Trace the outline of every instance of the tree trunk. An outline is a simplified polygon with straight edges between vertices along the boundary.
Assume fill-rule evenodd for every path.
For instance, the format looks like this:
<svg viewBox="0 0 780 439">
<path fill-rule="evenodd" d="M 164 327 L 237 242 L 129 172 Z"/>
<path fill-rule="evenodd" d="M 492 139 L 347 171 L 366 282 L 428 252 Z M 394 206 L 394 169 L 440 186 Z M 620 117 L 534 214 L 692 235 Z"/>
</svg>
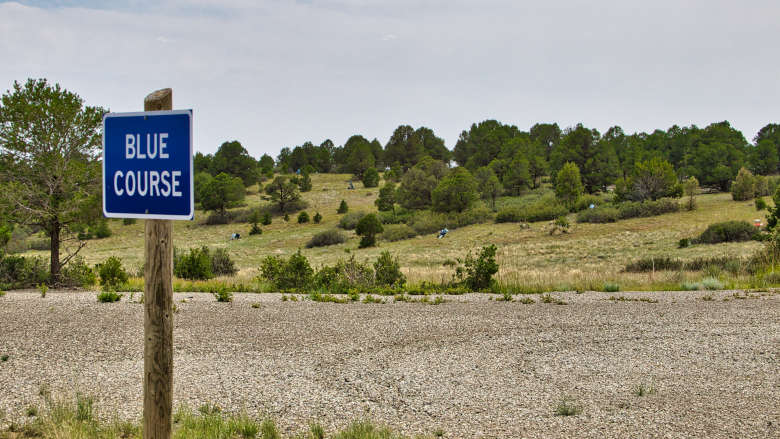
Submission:
<svg viewBox="0 0 780 439">
<path fill-rule="evenodd" d="M 61 225 L 57 217 L 52 220 L 50 227 L 50 236 L 51 240 L 50 247 L 50 282 L 54 285 L 58 284 L 60 280 L 60 262 L 59 258 L 60 248 L 60 239 Z"/>
</svg>

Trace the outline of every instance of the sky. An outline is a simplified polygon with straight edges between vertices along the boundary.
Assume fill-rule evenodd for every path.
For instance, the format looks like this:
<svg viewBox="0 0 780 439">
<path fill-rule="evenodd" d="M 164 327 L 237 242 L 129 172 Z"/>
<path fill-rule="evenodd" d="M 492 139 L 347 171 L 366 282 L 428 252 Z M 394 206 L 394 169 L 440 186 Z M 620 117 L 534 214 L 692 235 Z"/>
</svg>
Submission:
<svg viewBox="0 0 780 439">
<path fill-rule="evenodd" d="M 775 47 L 780 38 L 780 2 L 756 0 L 742 2 L 715 0 L 361 0 L 32 0 L 11 2 L 0 0 L 0 92 L 7 92 L 15 81 L 44 77 L 80 95 L 87 105 L 101 106 L 116 112 L 141 111 L 145 95 L 159 88 L 172 87 L 175 109 L 193 108 L 195 150 L 212 154 L 223 141 L 239 140 L 255 158 L 266 152 L 275 158 L 281 148 L 330 139 L 339 146 L 355 133 L 385 144 L 398 125 L 428 126 L 453 149 L 461 132 L 477 121 L 495 119 L 527 130 L 536 122 L 556 122 L 563 128 L 580 123 L 603 132 L 618 124 L 628 133 L 727 120 L 749 140 L 767 123 L 780 121 L 780 58 Z"/>
</svg>

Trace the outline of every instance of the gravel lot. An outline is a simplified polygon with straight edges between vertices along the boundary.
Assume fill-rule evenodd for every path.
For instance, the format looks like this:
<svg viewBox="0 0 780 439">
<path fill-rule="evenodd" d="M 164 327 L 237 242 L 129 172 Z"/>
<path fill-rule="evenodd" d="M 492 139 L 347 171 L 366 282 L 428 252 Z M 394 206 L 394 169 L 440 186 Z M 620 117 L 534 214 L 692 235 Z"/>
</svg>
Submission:
<svg viewBox="0 0 780 439">
<path fill-rule="evenodd" d="M 208 400 L 226 409 L 273 416 L 287 432 L 299 432 L 316 419 L 329 429 L 366 417 L 407 433 L 429 433 L 440 428 L 447 437 L 780 437 L 780 294 L 751 292 L 749 299 L 737 299 L 725 292 L 553 294 L 569 305 L 542 303 L 526 304 L 489 301 L 487 295 L 448 296 L 449 302 L 435 306 L 416 303 L 338 304 L 281 301 L 278 294 L 238 294 L 232 304 L 218 303 L 207 294 L 176 294 L 175 361 L 175 402 L 197 407 Z M 20 415 L 29 404 L 39 403 L 38 389 L 45 384 L 59 394 L 71 396 L 79 391 L 94 395 L 103 415 L 138 419 L 142 408 L 143 306 L 126 300 L 115 304 L 97 304 L 94 293 L 50 292 L 44 299 L 36 292 L 11 292 L 0 299 L 0 355 L 10 356 L 0 364 L 0 408 L 7 420 Z M 582 407 L 580 416 L 554 416 L 555 408 L 565 395 Z M 655 299 L 658 303 L 608 300 L 610 296 Z M 656 390 L 652 395 L 636 396 L 639 385 Z"/>
</svg>

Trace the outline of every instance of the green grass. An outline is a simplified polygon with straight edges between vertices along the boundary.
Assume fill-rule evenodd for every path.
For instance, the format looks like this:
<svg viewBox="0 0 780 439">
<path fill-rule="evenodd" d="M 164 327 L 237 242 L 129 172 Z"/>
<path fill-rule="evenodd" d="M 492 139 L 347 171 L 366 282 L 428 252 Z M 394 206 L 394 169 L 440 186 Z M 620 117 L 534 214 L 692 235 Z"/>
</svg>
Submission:
<svg viewBox="0 0 780 439">
<path fill-rule="evenodd" d="M 556 405 L 554 412 L 556 416 L 574 416 L 578 415 L 582 413 L 582 407 L 578 405 L 571 398 L 565 397 Z"/>
<path fill-rule="evenodd" d="M 196 410 L 181 405 L 173 414 L 173 439 L 203 438 L 224 439 L 280 439 L 284 438 L 309 439 L 323 439 L 327 437 L 335 439 L 409 439 L 412 438 L 366 420 L 355 421 L 343 429 L 329 433 L 319 424 L 311 424 L 306 431 L 290 436 L 282 436 L 272 419 L 252 417 L 245 412 L 235 413 L 227 413 L 216 405 L 205 403 Z M 100 419 L 95 415 L 94 400 L 78 393 L 74 399 L 54 399 L 49 392 L 42 392 L 43 407 L 29 406 L 25 412 L 29 419 L 23 424 L 12 424 L 4 429 L 0 429 L 0 438 L 67 439 L 113 439 L 117 438 L 134 439 L 142 439 L 142 428 L 140 422 L 113 420 L 108 421 Z M 443 436 L 436 429 L 433 434 L 413 436 L 419 439 Z"/>
<path fill-rule="evenodd" d="M 227 284 L 228 291 L 264 292 L 271 291 L 269 284 L 256 280 L 261 260 L 268 255 L 288 256 L 300 249 L 314 267 L 334 264 L 349 253 L 361 260 L 374 261 L 384 249 L 398 256 L 402 271 L 412 286 L 425 282 L 440 283 L 451 279 L 454 271 L 451 262 L 488 243 L 498 246 L 497 259 L 500 269 L 496 277 L 499 288 L 509 290 L 512 294 L 570 290 L 604 291 L 606 284 L 618 285 L 621 291 L 679 290 L 681 284 L 706 277 L 703 272 L 685 272 L 627 273 L 622 271 L 626 263 L 642 257 L 662 257 L 671 255 L 684 260 L 718 256 L 749 257 L 762 245 L 757 242 L 747 242 L 692 246 L 678 250 L 679 239 L 697 236 L 712 223 L 733 220 L 751 221 L 766 214 L 756 212 L 752 203 L 733 201 L 728 193 L 697 196 L 697 209 L 646 218 L 629 219 L 607 224 L 572 224 L 571 233 L 549 235 L 550 222 L 531 223 L 527 228 L 512 223 L 471 225 L 453 230 L 442 240 L 431 234 L 394 242 L 379 241 L 378 247 L 357 250 L 359 239 L 352 231 L 346 232 L 347 242 L 331 246 L 307 249 L 306 244 L 315 234 L 336 228 L 342 215 L 336 213 L 340 200 L 347 200 L 351 212 L 375 210 L 376 190 L 358 187 L 354 190 L 345 189 L 350 175 L 318 174 L 312 176 L 314 190 L 302 194 L 310 212 L 319 211 L 323 216 L 321 224 L 284 222 L 281 217 L 274 217 L 271 225 L 264 226 L 262 235 L 248 236 L 251 224 L 200 225 L 206 215 L 198 210 L 195 221 L 174 221 L 174 245 L 183 250 L 197 245 L 227 248 L 239 269 L 237 276 L 203 281 L 175 280 L 174 291 L 209 291 L 215 283 Z M 138 273 L 143 261 L 144 221 L 124 226 L 121 220 L 111 220 L 112 237 L 90 241 L 80 253 L 91 266 L 111 256 L 119 256 L 131 273 Z M 729 274 L 721 281 L 742 288 L 780 286 L 780 276 L 758 281 L 752 276 Z M 521 197 L 505 197 L 498 200 L 497 208 L 526 205 L 541 197 L 549 188 Z M 244 208 L 266 204 L 255 187 L 251 187 Z M 132 278 L 122 291 L 142 291 L 142 278 Z M 230 241 L 230 235 L 236 231 L 246 238 Z M 30 250 L 30 254 L 44 256 L 44 252 Z"/>
</svg>

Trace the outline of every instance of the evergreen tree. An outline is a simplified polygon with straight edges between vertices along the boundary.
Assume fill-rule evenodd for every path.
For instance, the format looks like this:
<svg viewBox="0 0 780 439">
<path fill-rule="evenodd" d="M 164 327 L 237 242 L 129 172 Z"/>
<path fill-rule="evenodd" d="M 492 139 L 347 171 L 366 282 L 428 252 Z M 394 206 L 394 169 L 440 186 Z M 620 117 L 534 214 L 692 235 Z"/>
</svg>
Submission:
<svg viewBox="0 0 780 439">
<path fill-rule="evenodd" d="M 583 185 L 581 180 L 580 171 L 576 164 L 572 162 L 566 162 L 556 176 L 555 189 L 556 197 L 564 203 L 570 209 L 583 193 Z"/>
<path fill-rule="evenodd" d="M 379 211 L 390 211 L 394 209 L 396 198 L 396 185 L 391 181 L 387 181 L 379 191 L 378 197 L 375 203 Z"/>
<path fill-rule="evenodd" d="M 432 204 L 434 209 L 441 212 L 447 212 L 454 211 L 461 212 L 469 208 L 478 198 L 478 193 L 477 182 L 468 170 L 460 166 L 451 172 L 441 180 L 432 193 Z"/>
<path fill-rule="evenodd" d="M 362 180 L 364 187 L 369 188 L 377 187 L 379 182 L 379 174 L 375 168 L 371 167 L 366 170 L 363 175 Z"/>
<path fill-rule="evenodd" d="M 345 200 L 341 200 L 339 207 L 337 211 L 338 214 L 344 214 L 348 212 L 348 206 Z"/>
</svg>

